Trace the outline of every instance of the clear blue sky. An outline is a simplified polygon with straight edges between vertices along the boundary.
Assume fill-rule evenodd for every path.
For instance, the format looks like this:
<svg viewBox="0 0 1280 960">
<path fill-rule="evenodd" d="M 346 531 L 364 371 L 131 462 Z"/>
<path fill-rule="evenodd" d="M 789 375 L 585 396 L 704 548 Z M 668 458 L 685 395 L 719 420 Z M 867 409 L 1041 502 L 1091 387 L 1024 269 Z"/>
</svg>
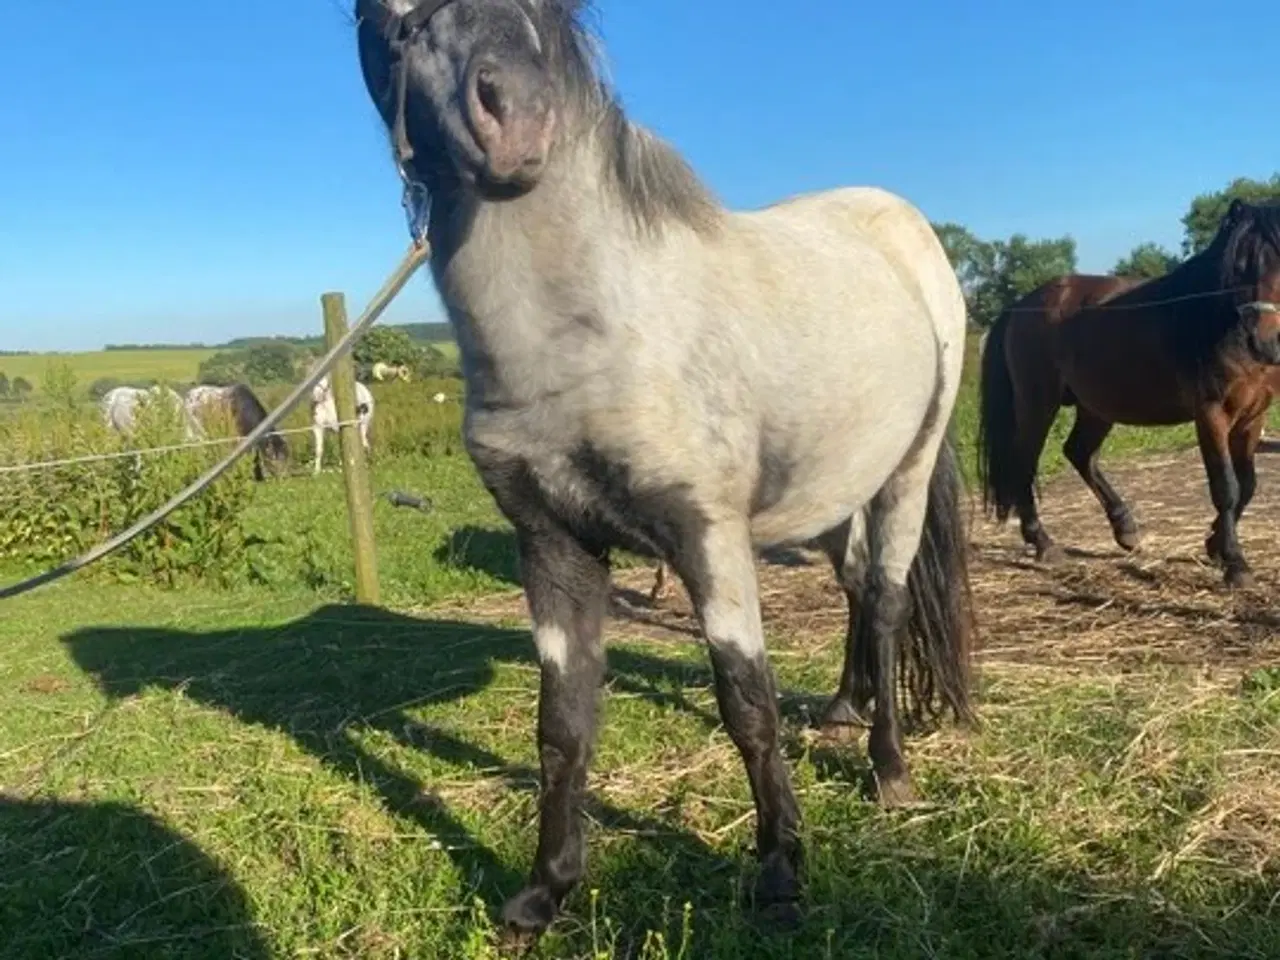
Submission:
<svg viewBox="0 0 1280 960">
<path fill-rule="evenodd" d="M 671 139 L 730 206 L 758 206 L 791 193 L 842 184 L 876 184 L 901 192 L 934 219 L 959 221 L 983 236 L 1074 234 L 1084 269 L 1105 269 L 1137 241 L 1154 239 L 1176 248 L 1189 198 L 1240 175 L 1267 176 L 1280 166 L 1280 116 L 1272 94 L 1280 9 L 1273 0 L 1216 4 L 1088 0 L 1072 3 L 808 0 L 602 0 L 597 9 L 614 78 L 631 115 Z M 384 136 L 359 79 L 348 0 L 5 0 L 0 48 L 0 349 L 92 349 L 107 341 L 215 341 L 250 333 L 318 331 L 318 295 L 325 289 L 345 289 L 354 313 L 401 253 L 407 240 Z M 439 303 L 424 274 L 390 314 L 395 319 L 438 319 Z"/>
</svg>

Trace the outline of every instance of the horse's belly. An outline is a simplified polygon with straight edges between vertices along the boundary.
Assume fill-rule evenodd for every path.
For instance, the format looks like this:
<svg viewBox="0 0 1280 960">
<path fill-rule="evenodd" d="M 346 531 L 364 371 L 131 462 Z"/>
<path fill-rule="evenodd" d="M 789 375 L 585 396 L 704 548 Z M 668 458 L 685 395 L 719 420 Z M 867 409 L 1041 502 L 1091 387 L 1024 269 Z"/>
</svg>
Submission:
<svg viewBox="0 0 1280 960">
<path fill-rule="evenodd" d="M 751 517 L 752 536 L 757 545 L 765 547 L 806 542 L 832 529 L 866 506 L 901 463 L 915 436 L 913 432 L 883 432 L 878 435 L 856 431 L 849 436 L 856 436 L 860 442 L 824 450 L 793 478 L 775 502 L 760 510 Z"/>
</svg>

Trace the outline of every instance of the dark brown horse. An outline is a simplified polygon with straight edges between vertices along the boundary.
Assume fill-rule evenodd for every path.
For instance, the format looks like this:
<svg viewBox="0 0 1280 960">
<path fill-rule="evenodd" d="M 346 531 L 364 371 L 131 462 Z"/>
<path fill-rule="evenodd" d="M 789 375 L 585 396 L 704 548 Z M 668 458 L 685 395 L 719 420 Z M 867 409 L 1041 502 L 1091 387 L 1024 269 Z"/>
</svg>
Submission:
<svg viewBox="0 0 1280 960">
<path fill-rule="evenodd" d="M 986 506 L 1002 522 L 1016 509 L 1024 540 L 1035 548 L 1038 559 L 1054 560 L 1060 553 L 1038 519 L 1034 491 L 1038 461 L 1049 430 L 1061 406 L 1075 406 L 1077 415 L 1063 452 L 1102 504 L 1119 545 L 1129 551 L 1138 545 L 1138 530 L 1128 506 L 1097 467 L 1098 451 L 1115 423 L 1156 426 L 1194 422 L 1217 517 L 1205 546 L 1211 558 L 1224 567 L 1226 583 L 1235 587 L 1249 582 L 1249 571 L 1235 529 L 1256 488 L 1254 456 L 1271 399 L 1280 388 L 1280 205 L 1232 204 L 1210 246 L 1163 277 L 1143 283 L 1130 279 L 1068 276 L 1047 284 L 1001 315 L 992 328 L 982 357 L 979 468 Z"/>
</svg>

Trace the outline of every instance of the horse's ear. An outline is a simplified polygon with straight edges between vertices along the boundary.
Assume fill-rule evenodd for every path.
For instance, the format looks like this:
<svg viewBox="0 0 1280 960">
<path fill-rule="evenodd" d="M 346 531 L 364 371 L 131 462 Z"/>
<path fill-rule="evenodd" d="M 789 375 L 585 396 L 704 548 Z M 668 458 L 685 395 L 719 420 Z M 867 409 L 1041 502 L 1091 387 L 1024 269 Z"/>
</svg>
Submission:
<svg viewBox="0 0 1280 960">
<path fill-rule="evenodd" d="M 1225 219 L 1228 223 L 1233 223 L 1238 221 L 1244 213 L 1247 206 L 1243 200 L 1237 197 L 1232 199 L 1226 214 Z"/>
</svg>

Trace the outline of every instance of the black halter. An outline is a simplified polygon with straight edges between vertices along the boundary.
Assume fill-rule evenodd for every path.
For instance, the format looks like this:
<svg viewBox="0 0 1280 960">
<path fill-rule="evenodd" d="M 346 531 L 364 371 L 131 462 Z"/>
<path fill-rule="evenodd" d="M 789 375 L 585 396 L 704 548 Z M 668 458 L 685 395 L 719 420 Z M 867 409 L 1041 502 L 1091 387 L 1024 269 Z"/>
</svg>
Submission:
<svg viewBox="0 0 1280 960">
<path fill-rule="evenodd" d="M 424 183 L 410 175 L 409 164 L 415 155 L 406 131 L 406 107 L 409 76 L 407 49 L 431 18 L 453 0 L 424 0 L 403 15 L 391 15 L 386 26 L 389 45 L 396 59 L 394 69 L 394 117 L 392 134 L 397 168 L 404 184 L 403 204 L 410 232 L 415 242 L 420 244 L 424 241 L 429 204 L 429 196 Z"/>
<path fill-rule="evenodd" d="M 396 56 L 395 77 L 395 114 L 393 134 L 397 160 L 403 172 L 407 163 L 413 158 L 414 152 L 407 138 L 406 125 L 406 108 L 408 81 L 408 61 L 406 55 L 407 48 L 435 14 L 453 0 L 423 0 L 418 5 L 403 15 L 393 15 L 388 22 L 389 45 Z"/>
</svg>

